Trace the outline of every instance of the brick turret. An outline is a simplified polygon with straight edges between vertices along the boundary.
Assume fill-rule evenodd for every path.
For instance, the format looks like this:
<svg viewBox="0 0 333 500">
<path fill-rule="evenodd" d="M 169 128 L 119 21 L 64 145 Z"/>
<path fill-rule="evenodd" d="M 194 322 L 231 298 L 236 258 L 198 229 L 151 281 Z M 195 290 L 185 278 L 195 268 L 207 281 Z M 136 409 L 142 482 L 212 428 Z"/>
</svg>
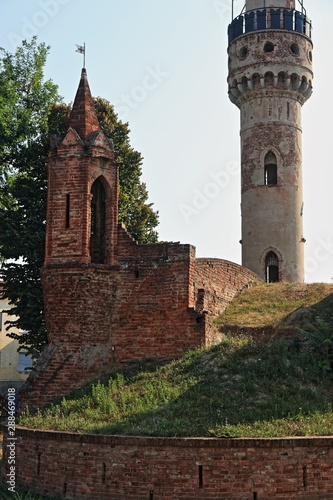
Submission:
<svg viewBox="0 0 333 500">
<path fill-rule="evenodd" d="M 55 140 L 48 159 L 48 170 L 49 174 L 48 185 L 48 213 L 47 228 L 45 264 L 71 262 L 112 264 L 116 261 L 118 203 L 118 170 L 112 144 L 101 131 L 90 91 L 85 68 L 83 71 L 71 114 L 68 129 L 64 138 Z"/>
</svg>

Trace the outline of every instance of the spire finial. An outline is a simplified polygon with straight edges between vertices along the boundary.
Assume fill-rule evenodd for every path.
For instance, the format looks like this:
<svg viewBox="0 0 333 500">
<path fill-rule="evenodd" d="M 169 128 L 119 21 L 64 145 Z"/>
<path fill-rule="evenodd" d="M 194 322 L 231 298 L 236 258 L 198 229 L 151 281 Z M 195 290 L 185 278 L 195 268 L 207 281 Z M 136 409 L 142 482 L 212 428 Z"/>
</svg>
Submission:
<svg viewBox="0 0 333 500">
<path fill-rule="evenodd" d="M 74 128 L 81 138 L 86 141 L 91 132 L 100 130 L 100 127 L 89 86 L 86 69 L 83 67 L 79 85 L 74 102 L 69 121 L 69 127 Z"/>
<path fill-rule="evenodd" d="M 87 68 L 86 67 L 86 59 L 85 55 L 86 51 L 86 46 L 84 42 L 84 45 L 77 45 L 76 43 L 77 50 L 76 48 L 76 52 L 83 54 L 83 69 Z"/>
</svg>

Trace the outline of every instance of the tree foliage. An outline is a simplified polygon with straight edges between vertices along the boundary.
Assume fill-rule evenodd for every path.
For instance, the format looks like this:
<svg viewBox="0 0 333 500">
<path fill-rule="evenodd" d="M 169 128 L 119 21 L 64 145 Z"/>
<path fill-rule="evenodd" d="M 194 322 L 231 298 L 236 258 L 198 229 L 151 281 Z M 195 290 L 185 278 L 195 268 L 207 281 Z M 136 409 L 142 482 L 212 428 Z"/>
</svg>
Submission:
<svg viewBox="0 0 333 500">
<path fill-rule="evenodd" d="M 4 281 L 4 294 L 9 300 L 12 306 L 11 313 L 17 317 L 9 324 L 28 333 L 17 338 L 22 347 L 27 347 L 29 352 L 37 354 L 45 343 L 45 327 L 43 315 L 43 300 L 40 279 L 40 268 L 43 262 L 45 234 L 46 190 L 45 156 L 48 148 L 48 116 L 53 104 L 60 101 L 57 86 L 49 80 L 45 82 L 43 72 L 49 48 L 44 44 L 38 44 L 35 38 L 30 42 L 24 42 L 13 55 L 1 49 L 0 75 L 0 159 L 0 253 L 5 262 L 2 266 L 2 277 Z M 15 333 L 9 336 L 16 338 Z"/>
<path fill-rule="evenodd" d="M 134 150 L 130 145 L 129 137 L 130 131 L 128 123 L 122 123 L 118 118 L 111 104 L 105 99 L 98 97 L 94 101 L 100 124 L 103 131 L 107 137 L 112 137 L 114 144 L 119 166 L 120 194 L 119 192 L 119 221 L 124 223 L 130 234 L 140 243 L 155 243 L 159 239 L 155 229 L 158 224 L 158 214 L 152 208 L 152 204 L 147 204 L 148 196 L 148 192 L 145 183 L 140 182 L 142 171 L 141 167 L 143 159 L 140 153 Z"/>
<path fill-rule="evenodd" d="M 50 80 L 44 82 L 44 68 L 49 48 L 33 38 L 31 42 L 24 41 L 13 55 L 1 49 L 0 68 L 0 257 L 5 260 L 1 268 L 1 275 L 4 282 L 4 294 L 12 306 L 11 313 L 17 318 L 9 322 L 9 326 L 25 331 L 25 335 L 8 334 L 19 341 L 20 347 L 37 356 L 41 351 L 47 339 L 43 313 L 43 299 L 40 278 L 40 271 L 44 260 L 47 183 L 45 159 L 49 149 L 49 139 L 52 134 L 65 135 L 71 105 L 64 104 L 58 93 L 58 87 Z M 142 156 L 130 146 L 129 126 L 119 120 L 111 104 L 106 99 L 96 98 L 95 105 L 102 129 L 107 136 L 113 138 L 117 158 L 120 168 L 119 221 L 125 223 L 128 230 L 139 243 L 157 242 L 158 215 L 148 203 L 148 193 L 145 185 L 140 179 L 142 172 Z"/>
</svg>

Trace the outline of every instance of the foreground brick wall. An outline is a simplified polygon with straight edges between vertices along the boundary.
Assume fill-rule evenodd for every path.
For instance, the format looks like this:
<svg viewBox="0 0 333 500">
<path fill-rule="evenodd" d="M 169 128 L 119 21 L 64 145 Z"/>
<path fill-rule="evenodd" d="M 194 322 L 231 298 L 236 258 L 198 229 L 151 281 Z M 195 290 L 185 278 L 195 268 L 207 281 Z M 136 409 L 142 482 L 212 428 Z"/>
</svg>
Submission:
<svg viewBox="0 0 333 500">
<path fill-rule="evenodd" d="M 67 499 L 116 500 L 224 500 L 306 499 L 310 500 L 333 499 L 333 438 L 251 439 L 213 439 L 195 438 L 191 439 L 118 437 L 35 431 L 18 428 L 16 445 L 17 461 L 17 479 L 28 488 L 38 486 L 39 492 L 51 494 L 62 493 Z M 5 437 L 4 450 L 6 464 L 7 442 Z"/>
</svg>

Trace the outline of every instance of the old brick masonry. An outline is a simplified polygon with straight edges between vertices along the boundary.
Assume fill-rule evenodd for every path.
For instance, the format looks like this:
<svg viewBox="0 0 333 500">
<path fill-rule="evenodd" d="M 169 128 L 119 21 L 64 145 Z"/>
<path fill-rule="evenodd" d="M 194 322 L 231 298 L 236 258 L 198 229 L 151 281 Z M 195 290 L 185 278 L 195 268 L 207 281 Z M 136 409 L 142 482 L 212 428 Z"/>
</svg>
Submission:
<svg viewBox="0 0 333 500">
<path fill-rule="evenodd" d="M 22 391 L 21 405 L 40 406 L 108 373 L 114 365 L 147 359 L 167 359 L 179 356 L 188 349 L 216 342 L 220 336 L 211 321 L 241 290 L 259 280 L 254 273 L 235 264 L 217 259 L 196 259 L 194 246 L 175 243 L 138 245 L 122 225 L 118 225 L 118 169 L 111 141 L 106 138 L 100 129 L 89 87 L 85 70 L 83 69 L 66 136 L 53 141 L 48 160 L 48 202 L 46 254 L 42 276 L 49 343 Z"/>
</svg>

